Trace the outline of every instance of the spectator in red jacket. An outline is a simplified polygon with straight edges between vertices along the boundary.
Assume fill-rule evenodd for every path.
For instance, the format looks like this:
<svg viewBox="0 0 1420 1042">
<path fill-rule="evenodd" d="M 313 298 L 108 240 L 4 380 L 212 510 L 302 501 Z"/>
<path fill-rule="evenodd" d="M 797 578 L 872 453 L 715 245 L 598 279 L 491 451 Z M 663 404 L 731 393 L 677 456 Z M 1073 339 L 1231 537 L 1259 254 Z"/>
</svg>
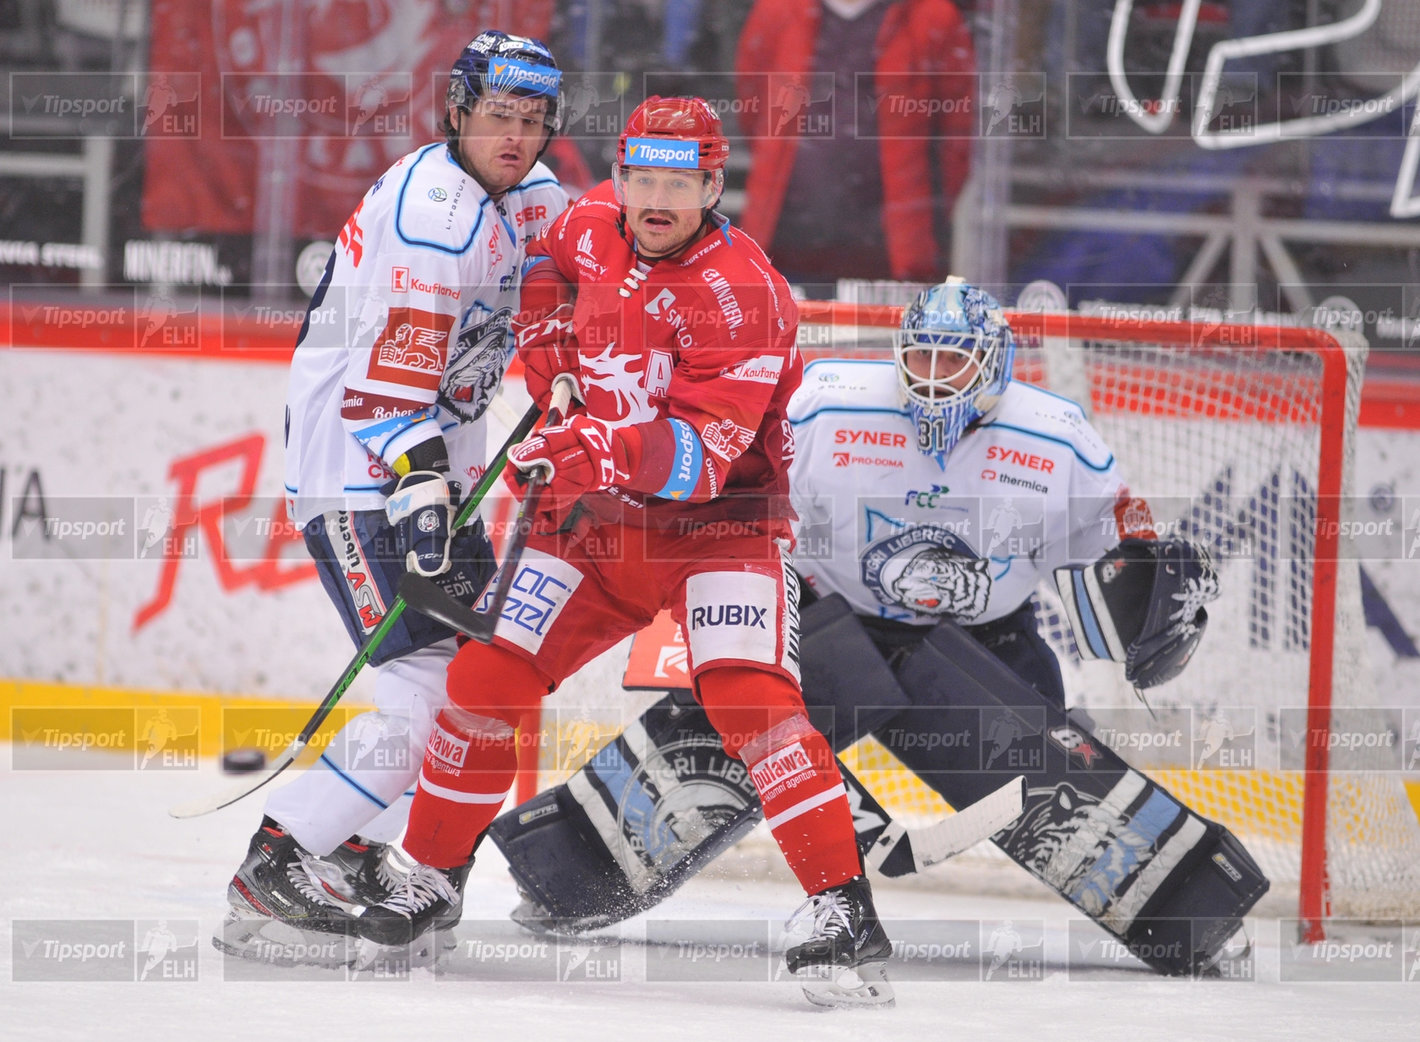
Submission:
<svg viewBox="0 0 1420 1042">
<path fill-rule="evenodd" d="M 751 139 L 752 157 L 742 223 L 746 231 L 768 247 L 773 263 L 792 281 L 815 283 L 846 277 L 939 281 L 950 265 L 946 235 L 951 208 L 966 179 L 976 127 L 974 50 L 966 22 L 951 0 L 758 0 L 747 19 L 738 47 L 737 70 L 741 128 Z"/>
</svg>

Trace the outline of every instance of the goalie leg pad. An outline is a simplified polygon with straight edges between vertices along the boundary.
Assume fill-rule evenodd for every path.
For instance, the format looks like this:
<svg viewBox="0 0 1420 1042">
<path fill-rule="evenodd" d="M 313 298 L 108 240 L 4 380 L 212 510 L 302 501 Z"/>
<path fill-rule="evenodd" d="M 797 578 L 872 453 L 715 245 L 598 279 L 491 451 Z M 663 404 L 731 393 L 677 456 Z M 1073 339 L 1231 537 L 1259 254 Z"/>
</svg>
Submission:
<svg viewBox="0 0 1420 1042">
<path fill-rule="evenodd" d="M 803 696 L 811 721 L 825 736 L 834 750 L 842 751 L 912 703 L 861 622 L 841 595 L 834 594 L 821 598 L 804 607 L 801 613 L 801 671 Z"/>
<path fill-rule="evenodd" d="M 1211 960 L 1268 887 L 1255 866 L 1223 851 L 1225 861 L 1240 878 L 1234 881 L 1221 862 L 1215 865 L 1232 886 L 1222 887 L 1212 871 L 1199 871 L 1223 834 L 1239 854 L 1242 846 L 1219 826 L 1191 812 L 1168 792 L 1132 767 L 1008 669 L 950 620 L 935 627 L 918 648 L 898 665 L 898 680 L 921 701 L 939 705 L 940 710 L 912 710 L 876 733 L 888 748 L 955 807 L 976 801 L 1014 772 L 1026 775 L 1028 793 L 1023 817 L 993 839 L 1005 853 L 1132 947 L 1131 951 L 1160 972 L 1177 973 Z M 1190 922 L 1187 957 L 1170 957 L 1153 949 L 1159 922 L 1174 914 Z M 962 735 L 962 743 L 920 741 L 925 736 Z M 937 719 L 924 730 L 922 720 Z"/>
<path fill-rule="evenodd" d="M 303 530 L 306 546 L 317 567 L 322 586 L 340 612 L 348 633 L 357 647 L 363 643 L 398 597 L 397 585 L 406 568 L 395 530 L 389 523 L 383 510 L 365 511 L 333 511 L 311 521 Z M 493 552 L 480 520 L 455 532 L 450 544 L 451 568 L 433 580 L 454 597 L 472 607 L 493 571 Z M 406 611 L 370 656 L 370 664 L 377 666 L 403 654 L 455 636 L 454 631 L 418 613 Z"/>
<path fill-rule="evenodd" d="M 609 925 L 654 906 L 746 835 L 763 816 L 759 801 L 745 764 L 724 754 L 719 737 L 701 706 L 670 695 L 648 708 L 639 721 L 601 751 L 567 783 L 550 789 L 496 819 L 489 833 L 532 906 L 520 910 L 519 919 L 531 928 L 574 933 Z M 888 813 L 840 762 L 860 853 L 870 849 L 890 823 Z M 901 873 L 910 870 L 911 849 L 904 843 L 889 855 L 897 864 L 882 867 Z M 707 831 L 697 840 L 691 829 L 697 816 Z"/>
<path fill-rule="evenodd" d="M 1028 599 L 1020 608 L 1002 618 L 986 624 L 964 627 L 971 636 L 1017 675 L 1058 706 L 1064 707 L 1065 691 L 1059 663 L 1053 650 L 1040 634 L 1034 602 Z"/>
<path fill-rule="evenodd" d="M 1123 938 L 1131 950 L 1159 972 L 1178 976 L 1207 974 L 1219 962 L 1228 943 L 1240 928 L 1241 908 L 1250 908 L 1268 891 L 1270 883 L 1238 839 L 1224 827 L 1210 822 L 1208 839 L 1197 847 L 1188 863 L 1179 869 L 1176 885 L 1159 891 L 1142 909 Z"/>
<path fill-rule="evenodd" d="M 655 905 L 748 832 L 762 817 L 754 785 L 744 764 L 724 752 L 720 738 L 701 707 L 667 696 L 650 708 L 570 779 L 494 820 L 490 837 L 507 858 L 512 874 L 553 930 L 576 932 L 613 923 Z"/>
</svg>

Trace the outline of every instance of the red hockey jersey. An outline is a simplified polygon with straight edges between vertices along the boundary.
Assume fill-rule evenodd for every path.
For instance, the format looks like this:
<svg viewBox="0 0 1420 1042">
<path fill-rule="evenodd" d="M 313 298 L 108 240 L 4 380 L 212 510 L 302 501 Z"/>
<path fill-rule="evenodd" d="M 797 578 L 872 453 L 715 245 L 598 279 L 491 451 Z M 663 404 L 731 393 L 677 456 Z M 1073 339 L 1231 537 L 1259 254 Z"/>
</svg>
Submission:
<svg viewBox="0 0 1420 1042">
<path fill-rule="evenodd" d="M 589 415 L 628 434 L 638 457 L 631 480 L 584 499 L 598 517 L 689 534 L 702 524 L 770 521 L 774 534 L 789 534 L 788 468 L 794 453 L 786 409 L 789 397 L 802 381 L 803 360 L 796 346 L 798 310 L 786 283 L 751 237 L 723 222 L 673 259 L 638 264 L 630 233 L 622 230 L 611 181 L 588 192 L 529 245 L 529 259 L 545 255 L 576 289 L 573 323 L 582 392 Z"/>
</svg>

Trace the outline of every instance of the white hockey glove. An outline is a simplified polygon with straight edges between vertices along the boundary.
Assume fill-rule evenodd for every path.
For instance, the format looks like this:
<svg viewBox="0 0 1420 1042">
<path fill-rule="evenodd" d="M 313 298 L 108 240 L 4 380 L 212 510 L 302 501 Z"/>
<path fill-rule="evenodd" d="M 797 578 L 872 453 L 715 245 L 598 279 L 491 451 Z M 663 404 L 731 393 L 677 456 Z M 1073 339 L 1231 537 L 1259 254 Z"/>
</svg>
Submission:
<svg viewBox="0 0 1420 1042">
<path fill-rule="evenodd" d="M 437 471 L 412 471 L 400 479 L 386 502 L 386 516 L 396 530 L 400 550 L 404 553 L 406 570 L 425 577 L 434 577 L 447 571 L 450 566 L 450 548 L 455 510 L 445 476 Z"/>
</svg>

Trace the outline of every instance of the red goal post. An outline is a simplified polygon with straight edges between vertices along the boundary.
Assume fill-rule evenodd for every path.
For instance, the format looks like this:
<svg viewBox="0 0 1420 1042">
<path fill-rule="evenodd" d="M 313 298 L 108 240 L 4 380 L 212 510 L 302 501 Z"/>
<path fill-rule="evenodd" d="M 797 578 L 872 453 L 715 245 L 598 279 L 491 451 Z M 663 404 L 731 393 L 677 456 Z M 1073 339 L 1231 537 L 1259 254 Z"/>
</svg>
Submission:
<svg viewBox="0 0 1420 1042">
<path fill-rule="evenodd" d="M 1186 762 L 1148 762 L 1121 748 L 1127 759 L 1160 778 L 1199 811 L 1223 820 L 1255 851 L 1279 894 L 1296 894 L 1300 933 L 1319 940 L 1331 915 L 1371 919 L 1414 917 L 1420 904 L 1420 833 L 1398 770 L 1352 758 L 1338 769 L 1331 755 L 1338 712 L 1349 722 L 1383 716 L 1365 671 L 1358 563 L 1341 541 L 1349 518 L 1353 448 L 1366 346 L 1360 335 L 1315 328 L 1156 320 L 1120 309 L 1102 314 L 1006 312 L 1018 341 L 1016 375 L 1080 401 L 1117 455 L 1130 484 L 1185 535 L 1214 541 L 1225 593 L 1194 662 L 1181 678 L 1147 694 L 1157 726 L 1194 725 L 1226 712 L 1246 720 L 1233 726 L 1239 748 L 1249 734 L 1255 758 L 1247 771 L 1212 770 L 1194 757 L 1193 729 Z M 800 342 L 807 357 L 888 357 L 889 334 L 902 312 L 897 306 L 802 300 Z M 1066 665 L 1072 703 L 1085 705 L 1097 721 L 1139 706 L 1120 678 Z M 1066 630 L 1052 639 L 1063 660 L 1070 658 L 1073 644 Z M 870 775 L 885 753 L 870 752 L 858 766 Z M 884 769 L 880 781 L 905 774 Z"/>
</svg>

